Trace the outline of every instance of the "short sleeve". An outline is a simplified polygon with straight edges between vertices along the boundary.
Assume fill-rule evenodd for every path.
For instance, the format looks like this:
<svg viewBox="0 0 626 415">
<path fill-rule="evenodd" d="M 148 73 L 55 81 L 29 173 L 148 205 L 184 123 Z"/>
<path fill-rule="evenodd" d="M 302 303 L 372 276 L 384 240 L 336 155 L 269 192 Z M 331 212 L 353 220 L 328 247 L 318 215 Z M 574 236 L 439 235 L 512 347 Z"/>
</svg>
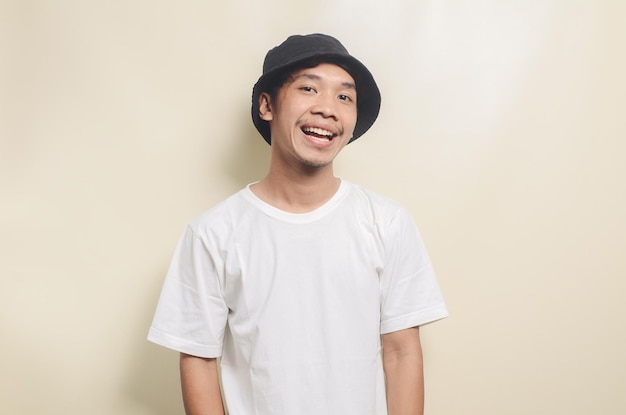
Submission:
<svg viewBox="0 0 626 415">
<path fill-rule="evenodd" d="M 384 261 L 384 268 L 381 277 L 381 334 L 392 332 L 429 323 L 446 317 L 448 313 L 430 260 L 418 229 L 408 213 L 405 209 L 399 208 L 397 212 L 393 215 L 383 232 Z"/>
<path fill-rule="evenodd" d="M 164 283 L 155 314 L 147 339 L 159 345 L 188 354 L 201 357 L 219 357 L 222 352 L 223 338 L 227 320 L 228 310 L 221 292 L 220 281 L 223 271 L 223 262 L 216 247 L 210 247 L 189 226 L 183 234 L 177 246 Z"/>
</svg>

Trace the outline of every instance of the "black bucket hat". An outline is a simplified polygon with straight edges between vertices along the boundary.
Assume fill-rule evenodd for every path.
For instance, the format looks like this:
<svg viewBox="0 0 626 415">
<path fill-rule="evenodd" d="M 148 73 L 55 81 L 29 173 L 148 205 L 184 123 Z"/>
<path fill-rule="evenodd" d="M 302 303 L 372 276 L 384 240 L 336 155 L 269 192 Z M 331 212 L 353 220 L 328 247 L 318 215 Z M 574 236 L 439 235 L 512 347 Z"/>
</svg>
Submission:
<svg viewBox="0 0 626 415">
<path fill-rule="evenodd" d="M 351 142 L 363 135 L 373 124 L 378 116 L 381 100 L 380 92 L 370 71 L 358 60 L 349 54 L 345 47 L 334 37 L 320 33 L 307 35 L 294 35 L 289 37 L 281 44 L 267 52 L 263 66 L 263 73 L 254 86 L 252 96 L 252 107 L 251 112 L 254 125 L 267 143 L 271 144 L 271 136 L 269 123 L 259 117 L 259 98 L 262 92 L 269 92 L 280 75 L 287 71 L 292 72 L 301 63 L 308 60 L 315 60 L 319 63 L 334 63 L 340 66 L 350 74 L 355 81 L 357 93 L 357 120 Z"/>
</svg>

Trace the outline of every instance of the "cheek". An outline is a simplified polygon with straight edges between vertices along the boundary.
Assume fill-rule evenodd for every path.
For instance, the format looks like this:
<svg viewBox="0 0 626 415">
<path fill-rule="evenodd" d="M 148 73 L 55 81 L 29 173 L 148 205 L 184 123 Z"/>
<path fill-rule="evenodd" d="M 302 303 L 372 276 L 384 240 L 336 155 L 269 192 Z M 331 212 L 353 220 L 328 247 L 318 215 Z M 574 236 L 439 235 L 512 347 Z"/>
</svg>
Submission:
<svg viewBox="0 0 626 415">
<path fill-rule="evenodd" d="M 356 125 L 357 119 L 357 114 L 356 110 L 349 110 L 345 115 L 344 121 L 345 120 L 347 120 L 346 127 L 349 125 L 352 129 L 353 130 Z"/>
</svg>

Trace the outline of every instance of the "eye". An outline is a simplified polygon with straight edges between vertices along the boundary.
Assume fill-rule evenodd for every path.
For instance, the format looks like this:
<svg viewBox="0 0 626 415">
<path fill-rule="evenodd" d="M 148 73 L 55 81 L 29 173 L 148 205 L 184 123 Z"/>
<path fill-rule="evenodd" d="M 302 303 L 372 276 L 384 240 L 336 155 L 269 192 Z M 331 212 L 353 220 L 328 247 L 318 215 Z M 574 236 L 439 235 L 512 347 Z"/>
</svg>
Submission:
<svg viewBox="0 0 626 415">
<path fill-rule="evenodd" d="M 353 100 L 351 96 L 343 94 L 340 94 L 338 97 L 339 100 L 349 102 L 353 102 Z"/>
<path fill-rule="evenodd" d="M 315 89 L 313 87 L 305 85 L 306 86 L 301 86 L 300 89 L 301 90 L 305 92 L 315 92 Z"/>
</svg>

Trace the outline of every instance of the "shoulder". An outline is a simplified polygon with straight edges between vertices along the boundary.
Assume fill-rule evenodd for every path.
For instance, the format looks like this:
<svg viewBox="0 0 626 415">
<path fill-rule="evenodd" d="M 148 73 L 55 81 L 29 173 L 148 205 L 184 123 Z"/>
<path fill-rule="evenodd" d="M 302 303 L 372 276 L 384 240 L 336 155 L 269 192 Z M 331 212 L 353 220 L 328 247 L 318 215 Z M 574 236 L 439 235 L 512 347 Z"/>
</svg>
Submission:
<svg viewBox="0 0 626 415">
<path fill-rule="evenodd" d="M 398 241 L 408 239 L 421 238 L 418 227 L 408 209 L 396 201 L 388 197 L 367 189 L 359 185 L 350 184 L 351 188 L 350 195 L 356 205 L 352 207 L 359 222 L 362 226 L 373 229 L 385 246 L 390 241 Z"/>
<path fill-rule="evenodd" d="M 206 210 L 190 222 L 188 226 L 197 236 L 204 237 L 216 234 L 228 234 L 236 225 L 242 216 L 245 216 L 247 210 L 251 208 L 245 196 L 246 189 L 241 189 L 216 205 Z"/>
<path fill-rule="evenodd" d="M 349 183 L 350 191 L 350 195 L 352 202 L 362 209 L 368 209 L 375 218 L 381 220 L 391 220 L 400 216 L 405 217 L 409 216 L 407 209 L 396 201 L 388 197 L 368 189 L 360 185 Z"/>
</svg>

